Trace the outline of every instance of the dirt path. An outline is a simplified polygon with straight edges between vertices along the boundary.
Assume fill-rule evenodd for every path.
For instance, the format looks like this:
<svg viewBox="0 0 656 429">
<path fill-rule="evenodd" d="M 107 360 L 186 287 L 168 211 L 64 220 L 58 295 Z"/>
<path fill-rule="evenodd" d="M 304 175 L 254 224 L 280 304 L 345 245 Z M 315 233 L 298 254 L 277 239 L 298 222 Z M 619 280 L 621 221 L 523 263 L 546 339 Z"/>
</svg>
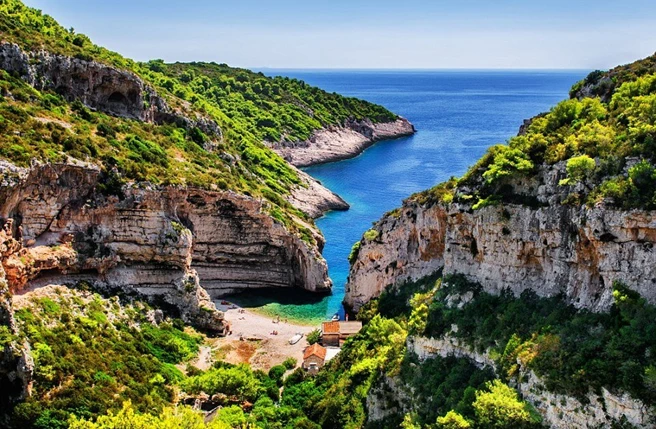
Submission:
<svg viewBox="0 0 656 429">
<path fill-rule="evenodd" d="M 210 368 L 213 362 L 212 352 L 212 348 L 208 346 L 201 346 L 199 352 L 197 359 L 192 363 L 193 366 L 204 371 Z"/>
</svg>

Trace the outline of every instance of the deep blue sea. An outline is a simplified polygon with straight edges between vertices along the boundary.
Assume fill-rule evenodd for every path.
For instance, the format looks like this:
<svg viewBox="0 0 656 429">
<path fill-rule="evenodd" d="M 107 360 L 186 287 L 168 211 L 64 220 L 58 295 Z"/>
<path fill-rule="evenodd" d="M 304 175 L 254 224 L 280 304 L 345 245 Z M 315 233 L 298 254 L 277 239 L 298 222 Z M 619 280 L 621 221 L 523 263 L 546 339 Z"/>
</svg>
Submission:
<svg viewBox="0 0 656 429">
<path fill-rule="evenodd" d="M 300 79 L 328 91 L 364 99 L 379 104 L 408 119 L 416 126 L 417 133 L 410 137 L 377 143 L 357 158 L 308 168 L 307 172 L 344 198 L 352 207 L 347 212 L 331 212 L 316 221 L 326 238 L 324 253 L 334 285 L 332 295 L 319 300 L 308 297 L 296 297 L 280 302 L 280 293 L 266 293 L 238 300 L 244 305 L 259 308 L 265 312 L 308 322 L 315 322 L 343 311 L 341 304 L 349 266 L 347 257 L 354 242 L 384 213 L 396 207 L 412 193 L 426 189 L 453 176 L 461 175 L 482 156 L 488 147 L 505 141 L 516 133 L 522 121 L 548 109 L 559 101 L 566 98 L 570 87 L 586 75 L 588 71 L 355 71 L 263 70 L 266 75 L 282 75 Z"/>
</svg>

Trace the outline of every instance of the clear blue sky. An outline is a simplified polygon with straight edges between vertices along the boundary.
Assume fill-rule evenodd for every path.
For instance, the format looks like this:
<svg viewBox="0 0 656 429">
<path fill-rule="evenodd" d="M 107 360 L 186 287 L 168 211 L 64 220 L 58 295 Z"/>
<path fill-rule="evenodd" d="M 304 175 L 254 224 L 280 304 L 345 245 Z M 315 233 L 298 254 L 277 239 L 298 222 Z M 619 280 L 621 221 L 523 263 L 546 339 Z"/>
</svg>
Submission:
<svg viewBox="0 0 656 429">
<path fill-rule="evenodd" d="M 216 61 L 244 67 L 311 68 L 577 68 L 582 69 L 607 68 L 652 54 L 656 51 L 656 0 L 450 0 L 324 0 L 199 0 L 195 1 L 139 0 L 25 0 L 26 4 L 36 7 L 53 16 L 65 26 L 87 34 L 97 43 L 137 60 L 161 58 L 167 61 Z"/>
</svg>

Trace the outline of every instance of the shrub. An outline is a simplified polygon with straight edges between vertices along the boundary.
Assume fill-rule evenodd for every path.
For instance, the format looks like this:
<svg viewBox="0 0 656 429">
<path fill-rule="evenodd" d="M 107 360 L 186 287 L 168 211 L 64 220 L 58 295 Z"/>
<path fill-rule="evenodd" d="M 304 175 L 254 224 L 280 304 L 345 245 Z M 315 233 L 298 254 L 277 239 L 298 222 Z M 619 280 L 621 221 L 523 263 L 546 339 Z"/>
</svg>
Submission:
<svg viewBox="0 0 656 429">
<path fill-rule="evenodd" d="M 290 357 L 284 360 L 282 364 L 286 369 L 290 370 L 295 368 L 297 364 L 297 362 L 296 358 L 292 357 Z"/>
<path fill-rule="evenodd" d="M 538 414 L 530 408 L 528 404 L 519 400 L 518 396 L 516 391 L 504 384 L 499 380 L 495 380 L 486 384 L 486 390 L 477 392 L 473 405 L 478 423 L 483 427 L 508 428 L 535 427 L 539 427 L 540 419 Z"/>
<path fill-rule="evenodd" d="M 360 248 L 361 248 L 361 241 L 356 241 L 358 242 L 354 243 L 349 254 L 348 259 L 348 260 L 351 264 L 354 263 L 358 256 Z"/>
<path fill-rule="evenodd" d="M 378 238 L 379 237 L 379 233 L 377 230 L 373 229 L 370 229 L 366 231 L 363 236 L 365 240 L 372 241 Z"/>
<path fill-rule="evenodd" d="M 582 155 L 576 157 L 570 158 L 567 163 L 566 166 L 568 177 L 560 181 L 560 185 L 574 184 L 580 182 L 586 182 L 592 175 L 595 169 L 596 165 L 595 161 L 587 155 Z"/>
<path fill-rule="evenodd" d="M 320 340 L 321 336 L 321 331 L 320 329 L 316 329 L 307 334 L 306 338 L 309 345 L 310 344 L 311 345 L 316 343 Z"/>
<path fill-rule="evenodd" d="M 268 373 L 269 378 L 270 378 L 275 381 L 280 387 L 282 384 L 282 378 L 287 369 L 285 366 L 281 365 L 276 365 L 271 368 Z"/>
<path fill-rule="evenodd" d="M 533 162 L 529 159 L 527 154 L 518 149 L 513 149 L 505 147 L 503 149 L 499 150 L 495 156 L 493 161 L 486 171 L 482 174 L 488 183 L 494 183 L 502 179 L 513 176 L 517 174 L 525 174 L 533 170 L 534 166 Z"/>
</svg>

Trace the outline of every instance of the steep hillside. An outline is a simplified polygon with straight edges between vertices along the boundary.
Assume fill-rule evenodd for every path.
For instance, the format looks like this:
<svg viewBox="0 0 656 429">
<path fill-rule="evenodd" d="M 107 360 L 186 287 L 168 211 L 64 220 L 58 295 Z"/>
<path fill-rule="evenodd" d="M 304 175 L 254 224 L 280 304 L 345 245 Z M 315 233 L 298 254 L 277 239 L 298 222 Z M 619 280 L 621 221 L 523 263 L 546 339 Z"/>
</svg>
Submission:
<svg viewBox="0 0 656 429">
<path fill-rule="evenodd" d="M 652 209 L 656 209 L 656 152 L 653 105 L 656 101 L 656 74 L 619 73 L 616 68 L 602 79 L 612 79 L 616 88 L 608 102 L 597 98 L 572 99 L 561 102 L 549 112 L 526 122 L 520 134 L 505 145 L 494 146 L 463 178 L 454 179 L 411 197 L 398 209 L 386 215 L 361 241 L 353 260 L 346 302 L 356 308 L 388 285 L 419 278 L 444 266 L 445 273 L 461 273 L 480 283 L 487 289 L 497 291 L 509 288 L 517 293 L 530 288 L 545 297 L 564 293 L 576 306 L 604 310 L 612 303 L 611 285 L 619 279 L 653 303 L 656 299 L 652 285 L 656 275 L 653 265 L 652 245 L 656 238 Z"/>
<path fill-rule="evenodd" d="M 435 424 L 436 410 L 421 405 L 440 396 L 441 384 L 456 379 L 473 390 L 437 410 L 437 423 L 449 427 L 484 427 L 473 391 L 481 382 L 462 378 L 457 362 L 440 371 L 434 367 L 445 359 L 468 362 L 481 370 L 490 370 L 536 409 L 545 425 L 552 427 L 653 427 L 656 416 L 654 397 L 654 310 L 656 302 L 655 212 L 656 206 L 656 72 L 653 57 L 606 72 L 595 72 L 573 87 L 571 99 L 526 122 L 508 144 L 493 147 L 463 178 L 453 179 L 406 199 L 403 206 L 385 215 L 353 248 L 345 302 L 364 319 L 377 315 L 408 322 L 407 354 L 414 364 L 412 371 L 384 373 L 367 395 L 367 420 L 385 426 L 405 413 L 407 423 Z M 530 411 L 523 422 L 507 422 L 500 427 L 530 427 Z M 440 377 L 429 387 L 416 382 L 427 377 L 426 370 Z"/>
<path fill-rule="evenodd" d="M 374 129 L 400 119 L 379 105 L 328 93 L 297 80 L 277 78 L 217 64 L 165 64 L 158 60 L 140 64 L 93 44 L 87 36 L 62 28 L 53 18 L 14 0 L 0 0 L 0 323 L 0 381 L 3 386 L 1 426 L 7 423 L 12 406 L 25 401 L 14 425 L 44 427 L 67 426 L 68 412 L 86 418 L 122 404 L 106 405 L 106 395 L 118 394 L 121 399 L 141 400 L 139 409 L 177 404 L 172 387 L 178 377 L 161 368 L 139 375 L 156 377 L 157 381 L 138 379 L 134 367 L 129 377 L 120 376 L 122 362 L 92 379 L 86 371 L 105 345 L 95 342 L 92 331 L 83 341 L 95 350 L 80 366 L 80 376 L 64 357 L 77 352 L 78 339 L 54 346 L 61 338 L 38 334 L 41 322 L 52 328 L 56 321 L 14 316 L 12 294 L 26 299 L 51 285 L 84 286 L 100 293 L 165 309 L 167 315 L 212 335 L 225 335 L 230 328 L 212 301 L 227 293 L 255 288 L 295 288 L 328 294 L 332 286 L 322 254 L 324 239 L 312 220 L 328 210 L 349 208 L 343 200 L 268 148 L 276 144 L 299 144 L 324 131 L 351 127 L 351 123 L 367 123 Z M 85 404 L 80 385 L 90 382 L 110 384 L 112 393 L 101 393 L 103 406 Z M 61 314 L 62 332 L 98 327 L 67 325 L 67 319 L 88 312 L 89 301 L 73 309 L 65 299 L 54 303 L 68 310 Z M 134 325 L 142 322 L 106 314 L 99 323 L 109 319 L 123 336 L 123 324 Z M 121 395 L 128 388 L 143 393 L 149 383 L 157 385 L 153 398 Z M 57 404 L 57 394 L 74 396 Z M 369 143 L 379 136 L 364 138 Z"/>
<path fill-rule="evenodd" d="M 13 0 L 0 2 L 0 58 L 2 97 L 0 105 L 0 153 L 3 173 L 1 217 L 13 221 L 11 234 L 29 250 L 37 244 L 44 249 L 60 242 L 70 243 L 76 259 L 59 272 L 90 278 L 93 270 L 102 273 L 103 283 L 133 283 L 151 291 L 169 282 L 176 272 L 195 268 L 217 294 L 249 287 L 294 286 L 321 292 L 331 288 L 320 252 L 324 241 L 310 219 L 328 210 L 349 208 L 344 201 L 270 151 L 264 143 L 301 141 L 324 129 L 344 126 L 352 121 L 368 121 L 374 125 L 398 118 L 382 107 L 367 102 L 327 93 L 297 80 L 266 77 L 262 74 L 215 64 L 165 64 L 159 60 L 139 64 L 93 44 L 86 36 L 65 29 L 50 17 Z M 192 233 L 176 261 L 162 254 L 162 225 L 177 225 L 175 237 Z M 43 269 L 63 282 L 55 267 L 40 268 L 26 261 L 20 287 L 36 278 Z M 112 215 L 122 222 L 125 238 L 94 230 L 109 231 Z M 226 225 L 220 229 L 201 225 L 209 220 Z M 163 263 L 152 272 L 149 262 Z M 79 216 L 92 217 L 88 222 L 79 222 Z M 144 222 L 156 229 L 149 233 Z M 130 243 L 129 249 L 115 243 Z"/>
</svg>

